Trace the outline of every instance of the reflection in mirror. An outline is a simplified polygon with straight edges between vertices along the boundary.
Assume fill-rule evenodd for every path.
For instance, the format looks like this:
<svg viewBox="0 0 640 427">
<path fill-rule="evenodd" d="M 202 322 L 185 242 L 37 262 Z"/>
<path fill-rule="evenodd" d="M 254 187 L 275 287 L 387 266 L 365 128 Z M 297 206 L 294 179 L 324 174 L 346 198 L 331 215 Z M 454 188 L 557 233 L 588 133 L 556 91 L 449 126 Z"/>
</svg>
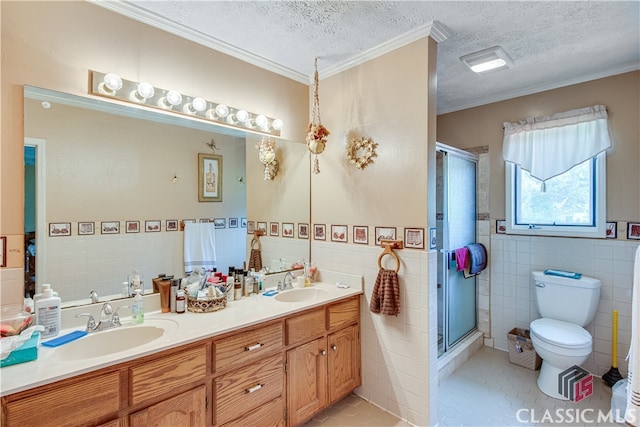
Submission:
<svg viewBox="0 0 640 427">
<path fill-rule="evenodd" d="M 25 291 L 32 294 L 42 283 L 51 283 L 66 305 L 89 303 L 89 292 L 95 289 L 101 301 L 125 294 L 123 283 L 135 269 L 143 276 L 145 291 L 151 292 L 151 279 L 161 274 L 183 277 L 183 235 L 179 226 L 181 221 L 216 222 L 216 268 L 226 274 L 230 266 L 241 267 L 247 259 L 247 197 L 252 178 L 247 175 L 246 162 L 250 157 L 257 159 L 254 148 L 257 135 L 171 115 L 37 88 L 25 87 L 25 280 Z M 219 181 L 222 201 L 198 202 L 200 189 L 198 153 L 221 156 Z M 299 254 L 289 252 L 280 256 L 308 260 L 309 244 L 307 240 Z M 278 193 L 268 195 L 270 203 L 278 204 Z M 277 140 L 282 147 L 301 144 Z M 293 249 L 273 241 L 273 249 L 282 246 Z"/>
</svg>

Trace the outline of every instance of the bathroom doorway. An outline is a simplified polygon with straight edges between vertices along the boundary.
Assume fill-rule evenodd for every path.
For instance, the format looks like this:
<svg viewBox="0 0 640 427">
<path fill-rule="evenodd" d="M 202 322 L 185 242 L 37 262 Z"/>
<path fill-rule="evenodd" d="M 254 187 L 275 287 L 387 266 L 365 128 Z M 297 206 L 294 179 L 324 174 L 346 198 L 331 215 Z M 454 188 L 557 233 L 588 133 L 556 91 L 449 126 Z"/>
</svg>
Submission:
<svg viewBox="0 0 640 427">
<path fill-rule="evenodd" d="M 25 196 L 24 201 L 24 288 L 25 296 L 31 296 L 35 294 L 38 281 L 38 274 L 43 275 L 43 262 L 44 253 L 39 249 L 43 246 L 46 229 L 45 221 L 44 186 L 44 162 L 45 140 L 34 138 L 25 138 L 24 145 L 24 181 L 25 185 L 24 192 Z"/>
<path fill-rule="evenodd" d="M 454 251 L 476 241 L 476 192 L 477 156 L 472 154 L 437 142 L 436 149 L 436 217 L 438 264 L 437 278 L 438 312 L 438 356 L 443 355 L 464 338 L 476 329 L 477 324 L 476 277 L 465 278 L 464 273 L 457 271 Z"/>
</svg>

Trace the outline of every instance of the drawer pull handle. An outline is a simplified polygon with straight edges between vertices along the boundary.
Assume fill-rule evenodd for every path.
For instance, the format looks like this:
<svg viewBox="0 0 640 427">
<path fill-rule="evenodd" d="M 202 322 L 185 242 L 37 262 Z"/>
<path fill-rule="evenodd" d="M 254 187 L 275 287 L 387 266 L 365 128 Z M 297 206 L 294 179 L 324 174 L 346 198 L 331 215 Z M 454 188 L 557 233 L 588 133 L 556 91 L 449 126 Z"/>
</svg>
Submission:
<svg viewBox="0 0 640 427">
<path fill-rule="evenodd" d="M 337 350 L 337 346 L 336 345 L 332 345 L 332 350 L 336 351 Z"/>
<path fill-rule="evenodd" d="M 322 356 L 326 355 L 326 350 L 321 350 L 321 355 L 324 355 Z"/>
<path fill-rule="evenodd" d="M 261 343 L 257 343 L 255 344 L 250 346 L 246 346 L 245 349 L 245 351 L 252 351 L 260 348 L 265 344 Z"/>
<path fill-rule="evenodd" d="M 259 390 L 263 387 L 263 384 L 258 384 L 250 388 L 245 390 L 245 394 L 250 394 Z"/>
</svg>

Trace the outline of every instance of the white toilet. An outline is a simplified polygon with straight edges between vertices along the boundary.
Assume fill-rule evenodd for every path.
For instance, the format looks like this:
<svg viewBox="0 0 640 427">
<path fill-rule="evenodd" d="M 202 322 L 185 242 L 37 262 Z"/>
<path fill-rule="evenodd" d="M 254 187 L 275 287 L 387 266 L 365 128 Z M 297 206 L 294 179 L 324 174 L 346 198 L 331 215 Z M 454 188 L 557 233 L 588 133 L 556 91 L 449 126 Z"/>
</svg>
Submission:
<svg viewBox="0 0 640 427">
<path fill-rule="evenodd" d="M 575 365 L 579 366 L 587 360 L 592 351 L 592 336 L 582 327 L 591 323 L 597 310 L 600 294 L 601 280 L 583 276 L 579 279 L 575 279 L 549 275 L 545 275 L 542 271 L 532 271 L 532 280 L 537 308 L 542 317 L 531 322 L 530 327 L 531 341 L 536 351 L 543 360 L 537 383 L 540 390 L 551 397 L 564 400 L 569 400 L 558 391 L 558 374 Z"/>
</svg>

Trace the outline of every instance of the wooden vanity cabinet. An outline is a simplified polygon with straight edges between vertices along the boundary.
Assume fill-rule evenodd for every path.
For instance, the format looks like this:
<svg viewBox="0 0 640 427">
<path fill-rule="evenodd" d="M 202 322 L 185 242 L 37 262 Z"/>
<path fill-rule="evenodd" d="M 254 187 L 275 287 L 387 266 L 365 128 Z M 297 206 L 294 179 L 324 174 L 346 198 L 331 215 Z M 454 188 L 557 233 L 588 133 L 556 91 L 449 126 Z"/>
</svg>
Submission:
<svg viewBox="0 0 640 427">
<path fill-rule="evenodd" d="M 321 312 L 321 316 L 316 312 L 307 313 L 306 319 L 308 323 L 298 321 L 306 315 L 297 316 L 287 323 L 287 342 L 295 343 L 297 339 L 305 334 L 304 330 L 318 331 L 321 327 L 325 333 L 311 341 L 294 346 L 287 351 L 287 402 L 288 422 L 290 426 L 300 425 L 331 404 L 347 395 L 361 384 L 359 318 L 359 296 L 346 301 L 327 306 Z"/>
<path fill-rule="evenodd" d="M 2 426 L 100 426 L 104 427 L 203 426 L 283 427 L 300 425 L 332 403 L 348 394 L 361 384 L 359 319 L 360 295 L 345 300 L 293 314 L 216 337 L 210 338 L 32 389 L 2 397 Z"/>
</svg>

